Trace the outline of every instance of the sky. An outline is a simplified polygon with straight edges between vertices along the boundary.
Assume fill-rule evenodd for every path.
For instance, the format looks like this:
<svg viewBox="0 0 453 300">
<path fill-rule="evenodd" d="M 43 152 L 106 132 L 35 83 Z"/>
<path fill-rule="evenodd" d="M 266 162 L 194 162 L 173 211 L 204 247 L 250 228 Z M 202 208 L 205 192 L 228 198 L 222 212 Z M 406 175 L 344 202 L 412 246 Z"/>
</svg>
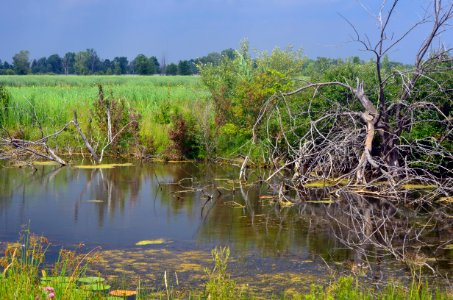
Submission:
<svg viewBox="0 0 453 300">
<path fill-rule="evenodd" d="M 29 50 L 31 60 L 56 53 L 62 56 L 67 52 L 76 52 L 91 48 L 95 49 L 100 57 L 111 59 L 116 56 L 126 56 L 130 59 L 141 53 L 171 62 L 204 56 L 210 52 L 239 47 L 241 39 L 248 39 L 251 49 L 258 51 L 270 51 L 276 47 L 284 48 L 288 46 L 302 50 L 305 55 L 311 58 L 321 57 L 341 58 L 356 56 L 366 59 L 372 57 L 354 39 L 354 30 L 346 20 L 355 26 L 359 33 L 366 34 L 372 42 L 376 40 L 378 29 L 377 22 L 382 1 L 378 0 L 0 0 L 0 60 L 11 62 L 13 55 L 21 50 Z M 389 37 L 396 37 L 425 15 L 429 0 L 400 0 L 396 13 L 390 23 Z M 413 63 L 414 54 L 430 24 L 426 24 L 417 29 L 389 53 L 391 60 L 407 63 Z M 451 30 L 441 35 L 444 45 L 453 47 L 453 34 Z M 388 3 L 383 12 L 388 11 Z"/>
</svg>

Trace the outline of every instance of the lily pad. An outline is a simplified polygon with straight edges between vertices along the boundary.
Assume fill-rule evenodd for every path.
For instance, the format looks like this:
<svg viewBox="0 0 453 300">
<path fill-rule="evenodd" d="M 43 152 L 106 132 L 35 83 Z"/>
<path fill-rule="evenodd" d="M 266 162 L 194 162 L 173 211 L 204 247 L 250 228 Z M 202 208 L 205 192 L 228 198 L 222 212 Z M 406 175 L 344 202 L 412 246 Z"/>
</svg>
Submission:
<svg viewBox="0 0 453 300">
<path fill-rule="evenodd" d="M 97 292 L 108 291 L 111 287 L 110 285 L 102 283 L 91 283 L 93 284 L 89 284 L 83 285 L 82 284 L 81 289 L 89 291 Z"/>
<path fill-rule="evenodd" d="M 74 282 L 71 282 L 71 278 L 66 276 L 48 276 L 46 277 L 42 277 L 40 282 L 42 286 L 51 286 L 55 288 L 57 287 L 61 288 L 65 288 L 72 284 L 74 284 Z"/>
<path fill-rule="evenodd" d="M 113 290 L 108 293 L 112 296 L 120 297 L 127 297 L 132 296 L 137 294 L 137 292 L 133 290 Z M 124 298 L 120 298 L 122 299 Z"/>
<path fill-rule="evenodd" d="M 161 239 L 149 240 L 143 240 L 136 243 L 135 245 L 139 246 L 148 245 L 157 245 L 166 243 L 170 242 L 164 239 L 160 238 Z"/>
<path fill-rule="evenodd" d="M 105 281 L 105 279 L 101 277 L 89 276 L 91 277 L 82 277 L 77 280 L 79 283 L 88 284 L 92 284 L 101 283 Z"/>
</svg>

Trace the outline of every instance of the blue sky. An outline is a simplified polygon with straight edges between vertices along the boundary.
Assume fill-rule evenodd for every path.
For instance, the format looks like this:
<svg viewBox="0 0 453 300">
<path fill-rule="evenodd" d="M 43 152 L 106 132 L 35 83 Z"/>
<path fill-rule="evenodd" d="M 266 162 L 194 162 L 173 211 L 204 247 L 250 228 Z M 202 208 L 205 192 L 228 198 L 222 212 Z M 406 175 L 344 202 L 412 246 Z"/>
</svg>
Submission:
<svg viewBox="0 0 453 300">
<path fill-rule="evenodd" d="M 303 49 L 304 54 L 312 58 L 323 56 L 335 58 L 357 55 L 367 59 L 370 55 L 362 51 L 359 44 L 352 42 L 353 31 L 341 15 L 347 18 L 363 33 L 367 33 L 372 40 L 377 34 L 376 17 L 382 0 L 159 0 L 0 0 L 0 59 L 10 61 L 13 55 L 23 49 L 29 50 L 32 59 L 57 53 L 61 55 L 69 51 L 75 52 L 93 47 L 102 58 L 112 58 L 116 56 L 126 56 L 131 59 L 140 53 L 159 58 L 165 55 L 167 62 L 198 57 L 213 51 L 220 51 L 226 48 L 237 48 L 241 39 L 247 38 L 252 49 L 271 50 L 275 47 L 283 48 L 289 45 Z M 397 35 L 423 16 L 429 0 L 401 0 L 390 31 Z M 411 64 L 417 46 L 427 26 L 418 29 L 389 54 L 392 59 Z M 453 46 L 453 36 L 451 31 L 441 36 L 447 46 Z"/>
</svg>

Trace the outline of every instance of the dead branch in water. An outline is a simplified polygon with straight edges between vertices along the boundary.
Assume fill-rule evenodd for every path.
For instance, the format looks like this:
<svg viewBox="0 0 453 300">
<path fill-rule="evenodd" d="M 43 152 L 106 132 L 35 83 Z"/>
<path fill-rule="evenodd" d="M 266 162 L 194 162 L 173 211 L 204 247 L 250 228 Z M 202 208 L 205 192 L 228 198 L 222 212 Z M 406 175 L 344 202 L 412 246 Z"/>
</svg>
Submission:
<svg viewBox="0 0 453 300">
<path fill-rule="evenodd" d="M 389 33 L 389 22 L 398 6 L 398 0 L 394 0 L 388 3 L 383 2 L 379 17 L 379 35 L 375 45 L 348 21 L 355 33 L 355 40 L 376 57 L 373 75 L 377 80 L 376 86 L 367 86 L 364 82 L 365 78 L 356 78 L 355 87 L 351 80 L 308 83 L 291 92 L 274 94 L 262 107 L 252 131 L 252 143 L 258 139 L 267 146 L 269 155 L 267 159 L 276 170 L 267 180 L 283 174 L 292 176 L 292 181 L 284 179 L 286 185 L 298 190 L 303 189 L 306 183 L 316 180 L 328 180 L 347 181 L 348 186 L 359 185 L 369 189 L 379 189 L 381 193 L 394 195 L 396 200 L 404 185 L 415 183 L 435 187 L 425 199 L 452 195 L 453 154 L 445 145 L 452 144 L 453 119 L 451 115 L 451 104 L 445 105 L 443 99 L 451 99 L 448 75 L 452 70 L 450 49 L 440 48 L 435 51 L 431 50 L 442 32 L 449 29 L 448 22 L 453 19 L 453 3 L 432 0 L 432 11 L 398 37 Z M 405 38 L 409 33 L 422 24 L 431 24 L 431 30 L 421 43 L 412 68 L 384 72 L 383 67 L 384 56 Z M 442 128 L 436 136 L 416 138 L 408 137 L 416 127 Z M 388 13 L 381 11 L 388 5 Z"/>
</svg>

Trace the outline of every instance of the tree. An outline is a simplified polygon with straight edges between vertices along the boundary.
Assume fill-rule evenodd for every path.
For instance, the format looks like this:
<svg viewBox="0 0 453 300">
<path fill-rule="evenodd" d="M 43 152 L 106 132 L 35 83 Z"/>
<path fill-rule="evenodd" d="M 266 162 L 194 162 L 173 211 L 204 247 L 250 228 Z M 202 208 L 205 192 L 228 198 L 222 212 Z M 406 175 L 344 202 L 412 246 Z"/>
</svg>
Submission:
<svg viewBox="0 0 453 300">
<path fill-rule="evenodd" d="M 118 75 L 122 74 L 126 74 L 128 70 L 127 70 L 129 62 L 128 61 L 127 57 L 115 57 L 113 60 L 113 70 L 114 74 Z"/>
<path fill-rule="evenodd" d="M 87 49 L 86 51 L 88 58 L 88 66 L 87 66 L 90 71 L 90 74 L 94 74 L 98 71 L 100 70 L 102 64 L 99 57 L 97 53 L 94 49 Z"/>
<path fill-rule="evenodd" d="M 285 132 L 296 132 L 295 124 L 306 119 L 306 132 L 297 139 L 297 144 L 287 143 L 288 166 L 295 167 L 294 180 L 302 185 L 314 174 L 322 173 L 324 177 L 339 175 L 366 185 L 370 182 L 385 181 L 391 186 L 393 191 L 404 182 L 419 182 L 430 183 L 442 186 L 443 191 L 453 192 L 452 183 L 441 179 L 453 175 L 451 167 L 453 162 L 451 133 L 452 123 L 452 115 L 451 108 L 443 109 L 446 99 L 452 99 L 448 92 L 451 86 L 452 58 L 448 49 L 434 47 L 443 32 L 449 28 L 448 22 L 453 18 L 453 3 L 446 4 L 439 0 L 431 1 L 432 11 L 398 37 L 390 32 L 390 21 L 394 16 L 400 0 L 384 1 L 378 14 L 379 27 L 377 40 L 373 43 L 367 34 L 360 34 L 357 28 L 350 23 L 355 35 L 355 40 L 367 51 L 375 55 L 372 63 L 361 66 L 346 64 L 340 65 L 336 69 L 349 76 L 335 76 L 325 81 L 311 83 L 303 85 L 291 92 L 277 94 L 264 105 L 256 122 L 261 121 L 266 115 L 275 114 L 274 108 L 289 109 L 288 117 L 293 124 L 283 122 L 281 116 L 277 116 L 280 125 L 287 126 Z M 386 58 L 397 45 L 421 24 L 430 24 L 431 28 L 421 43 L 415 56 L 413 66 L 391 69 Z M 292 114 L 294 107 L 285 106 L 289 98 L 299 99 L 300 113 Z"/>
<path fill-rule="evenodd" d="M 191 66 L 191 62 L 186 60 L 180 60 L 178 64 L 178 69 L 177 73 L 180 75 L 192 75 L 191 69 L 192 70 Z"/>
<path fill-rule="evenodd" d="M 13 60 L 13 64 L 16 74 L 20 75 L 24 75 L 30 73 L 30 72 L 29 51 L 25 50 L 21 50 L 20 52 L 14 55 Z"/>
<path fill-rule="evenodd" d="M 0 74 L 5 75 L 14 75 L 15 73 L 13 68 L 14 67 L 9 64 L 9 63 L 5 61 L 3 64 L 2 69 Z"/>
<path fill-rule="evenodd" d="M 48 67 L 47 72 L 53 73 L 56 74 L 62 74 L 63 72 L 63 62 L 61 58 L 58 54 L 52 54 L 54 55 L 50 55 L 47 59 L 47 63 Z"/>
<path fill-rule="evenodd" d="M 76 54 L 73 52 L 67 52 L 64 56 L 62 60 L 62 64 L 64 73 L 66 75 L 75 73 L 75 60 Z"/>
<path fill-rule="evenodd" d="M 176 64 L 172 63 L 170 64 L 168 64 L 165 69 L 166 71 L 165 75 L 177 75 L 178 71 L 178 66 Z"/>
<path fill-rule="evenodd" d="M 44 74 L 48 72 L 48 62 L 46 57 L 43 57 L 37 60 L 33 60 L 31 66 L 31 72 L 34 74 Z"/>
<path fill-rule="evenodd" d="M 104 74 L 108 75 L 112 75 L 113 73 L 114 67 L 114 63 L 108 59 L 106 59 L 102 61 L 100 71 Z"/>
<path fill-rule="evenodd" d="M 155 57 L 147 58 L 144 54 L 140 54 L 136 56 L 136 57 L 132 62 L 133 70 L 135 74 L 144 75 L 146 75 L 155 74 L 157 70 L 156 71 L 156 67 L 155 60 L 154 62 Z M 157 58 L 156 61 L 157 63 Z"/>
<path fill-rule="evenodd" d="M 155 56 L 151 56 L 149 59 L 149 62 L 151 66 L 152 72 L 151 74 L 155 74 L 160 73 L 160 65 L 156 57 Z"/>
<path fill-rule="evenodd" d="M 236 53 L 234 49 L 230 48 L 226 49 L 221 52 L 221 56 L 223 57 L 227 57 L 228 59 L 233 60 L 235 57 Z"/>
<path fill-rule="evenodd" d="M 90 73 L 91 59 L 90 55 L 88 52 L 84 51 L 79 51 L 75 56 L 74 69 L 76 74 L 81 75 L 87 75 Z"/>
<path fill-rule="evenodd" d="M 210 63 L 203 65 L 199 65 L 202 79 L 210 91 L 213 99 L 216 113 L 216 122 L 218 126 L 228 126 L 228 131 L 236 131 L 240 129 L 249 134 L 263 104 L 271 95 L 278 91 L 289 91 L 292 86 L 292 80 L 299 75 L 304 61 L 300 51 L 295 51 L 290 47 L 284 50 L 276 48 L 269 54 L 265 52 L 257 53 L 257 59 L 251 59 L 248 42 L 244 40 L 232 61 L 229 56 L 224 56 L 221 63 L 217 65 Z"/>
<path fill-rule="evenodd" d="M 166 67 L 167 67 L 165 55 L 164 57 L 163 55 L 161 59 L 159 73 L 162 75 L 166 75 Z"/>
</svg>

